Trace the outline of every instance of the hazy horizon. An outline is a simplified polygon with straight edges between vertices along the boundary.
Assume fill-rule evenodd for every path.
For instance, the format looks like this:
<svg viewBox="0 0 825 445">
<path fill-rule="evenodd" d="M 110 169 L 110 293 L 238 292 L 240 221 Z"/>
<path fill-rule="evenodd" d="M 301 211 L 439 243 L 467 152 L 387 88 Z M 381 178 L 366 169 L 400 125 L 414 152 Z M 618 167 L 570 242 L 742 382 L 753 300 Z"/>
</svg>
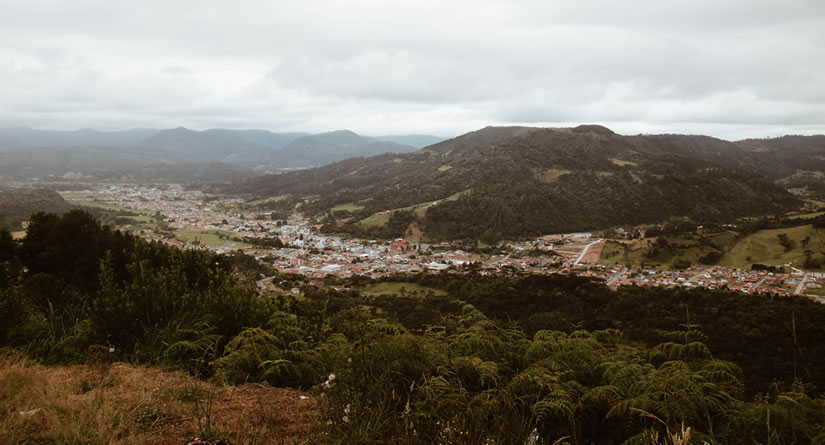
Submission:
<svg viewBox="0 0 825 445">
<path fill-rule="evenodd" d="M 583 123 L 600 123 L 621 134 L 678 133 L 708 135 L 730 140 L 754 137 L 825 133 L 825 58 L 817 57 L 825 43 L 825 3 L 809 0 L 783 4 L 767 1 L 735 0 L 721 4 L 708 0 L 677 4 L 643 0 L 624 2 L 583 1 L 574 3 L 480 1 L 395 3 L 375 1 L 294 3 L 250 0 L 232 3 L 205 1 L 190 5 L 152 0 L 135 4 L 89 0 L 66 3 L 52 0 L 0 4 L 0 128 L 24 126 L 39 129 L 70 130 L 86 128 L 108 131 L 136 128 L 263 129 L 275 132 L 351 130 L 364 135 L 429 134 L 455 136 L 490 125 L 573 126 Z"/>
</svg>

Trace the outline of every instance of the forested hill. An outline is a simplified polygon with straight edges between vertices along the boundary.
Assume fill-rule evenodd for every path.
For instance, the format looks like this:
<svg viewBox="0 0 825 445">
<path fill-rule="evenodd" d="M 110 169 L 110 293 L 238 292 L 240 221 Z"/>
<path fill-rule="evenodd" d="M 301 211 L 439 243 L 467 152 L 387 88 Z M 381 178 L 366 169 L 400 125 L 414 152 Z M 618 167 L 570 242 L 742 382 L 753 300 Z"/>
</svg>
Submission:
<svg viewBox="0 0 825 445">
<path fill-rule="evenodd" d="M 69 211 L 72 207 L 69 203 L 64 200 L 62 196 L 53 190 L 37 189 L 12 189 L 4 191 L 0 191 L 0 230 L 4 229 L 14 231 L 21 229 L 21 222 L 27 221 L 32 214 L 36 212 L 43 211 L 54 213 L 63 213 Z"/>
<path fill-rule="evenodd" d="M 703 136 L 670 135 L 648 136 L 622 136 L 596 124 L 567 129 L 553 129 L 518 127 L 489 127 L 406 154 L 386 154 L 369 158 L 351 159 L 320 168 L 286 174 L 265 176 L 223 189 L 227 191 L 262 196 L 288 196 L 277 203 L 286 210 L 300 202 L 307 213 L 324 216 L 329 231 L 343 231 L 361 235 L 393 237 L 421 229 L 427 239 L 475 238 L 490 241 L 564 231 L 597 229 L 619 224 L 653 223 L 677 216 L 686 216 L 698 222 L 726 222 L 740 217 L 781 213 L 800 206 L 800 201 L 752 166 L 760 163 L 755 157 L 766 151 L 745 148 L 739 144 Z"/>
</svg>

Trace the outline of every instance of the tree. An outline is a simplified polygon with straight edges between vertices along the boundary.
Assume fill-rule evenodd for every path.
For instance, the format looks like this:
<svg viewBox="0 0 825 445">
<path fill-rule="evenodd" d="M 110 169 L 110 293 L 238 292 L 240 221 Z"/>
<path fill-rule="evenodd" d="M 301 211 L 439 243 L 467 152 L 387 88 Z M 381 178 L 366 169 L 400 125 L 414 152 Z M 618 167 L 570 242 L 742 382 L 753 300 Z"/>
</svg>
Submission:
<svg viewBox="0 0 825 445">
<path fill-rule="evenodd" d="M 790 239 L 786 233 L 781 233 L 777 235 L 780 245 L 783 247 L 785 252 L 789 252 L 794 249 L 796 244 L 794 240 Z"/>
<path fill-rule="evenodd" d="M 16 257 L 17 251 L 17 245 L 12 236 L 10 232 L 4 229 L 0 229 L 0 262 L 8 261 Z"/>
</svg>

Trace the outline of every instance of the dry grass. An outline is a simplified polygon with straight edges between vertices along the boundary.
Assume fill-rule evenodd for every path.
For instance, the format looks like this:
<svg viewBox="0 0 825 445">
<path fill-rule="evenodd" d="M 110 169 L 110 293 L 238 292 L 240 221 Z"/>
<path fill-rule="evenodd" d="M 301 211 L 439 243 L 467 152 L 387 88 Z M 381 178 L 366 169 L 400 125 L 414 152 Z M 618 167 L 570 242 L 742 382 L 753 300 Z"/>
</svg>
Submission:
<svg viewBox="0 0 825 445">
<path fill-rule="evenodd" d="M 314 422 L 315 400 L 297 391 L 249 385 L 226 387 L 208 384 L 181 373 L 117 363 L 92 366 L 48 367 L 37 364 L 14 352 L 3 352 L 0 356 L 0 444 L 27 443 L 48 444 L 52 443 L 123 444 L 139 443 L 170 444 L 186 443 L 204 432 L 233 444 L 298 443 L 307 436 Z"/>
</svg>

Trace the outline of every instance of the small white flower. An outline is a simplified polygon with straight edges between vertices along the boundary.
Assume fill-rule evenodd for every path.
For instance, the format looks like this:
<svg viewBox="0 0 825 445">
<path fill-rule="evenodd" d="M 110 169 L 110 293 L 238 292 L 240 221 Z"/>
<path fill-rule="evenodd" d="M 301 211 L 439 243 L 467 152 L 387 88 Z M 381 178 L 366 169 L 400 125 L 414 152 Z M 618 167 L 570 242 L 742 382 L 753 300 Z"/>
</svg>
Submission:
<svg viewBox="0 0 825 445">
<path fill-rule="evenodd" d="M 343 416 L 342 418 L 343 422 L 348 423 L 349 421 L 349 420 L 348 416 Z"/>
<path fill-rule="evenodd" d="M 114 353 L 115 352 L 115 348 L 114 347 L 110 347 L 109 350 L 110 353 Z"/>
<path fill-rule="evenodd" d="M 347 359 L 347 363 L 350 364 L 352 363 L 352 359 L 351 357 Z"/>
<path fill-rule="evenodd" d="M 349 414 L 350 412 L 350 404 L 349 404 L 345 407 L 344 412 L 345 414 Z"/>
<path fill-rule="evenodd" d="M 334 381 L 336 377 L 335 374 L 331 374 L 328 376 L 328 380 L 330 383 Z"/>
</svg>

